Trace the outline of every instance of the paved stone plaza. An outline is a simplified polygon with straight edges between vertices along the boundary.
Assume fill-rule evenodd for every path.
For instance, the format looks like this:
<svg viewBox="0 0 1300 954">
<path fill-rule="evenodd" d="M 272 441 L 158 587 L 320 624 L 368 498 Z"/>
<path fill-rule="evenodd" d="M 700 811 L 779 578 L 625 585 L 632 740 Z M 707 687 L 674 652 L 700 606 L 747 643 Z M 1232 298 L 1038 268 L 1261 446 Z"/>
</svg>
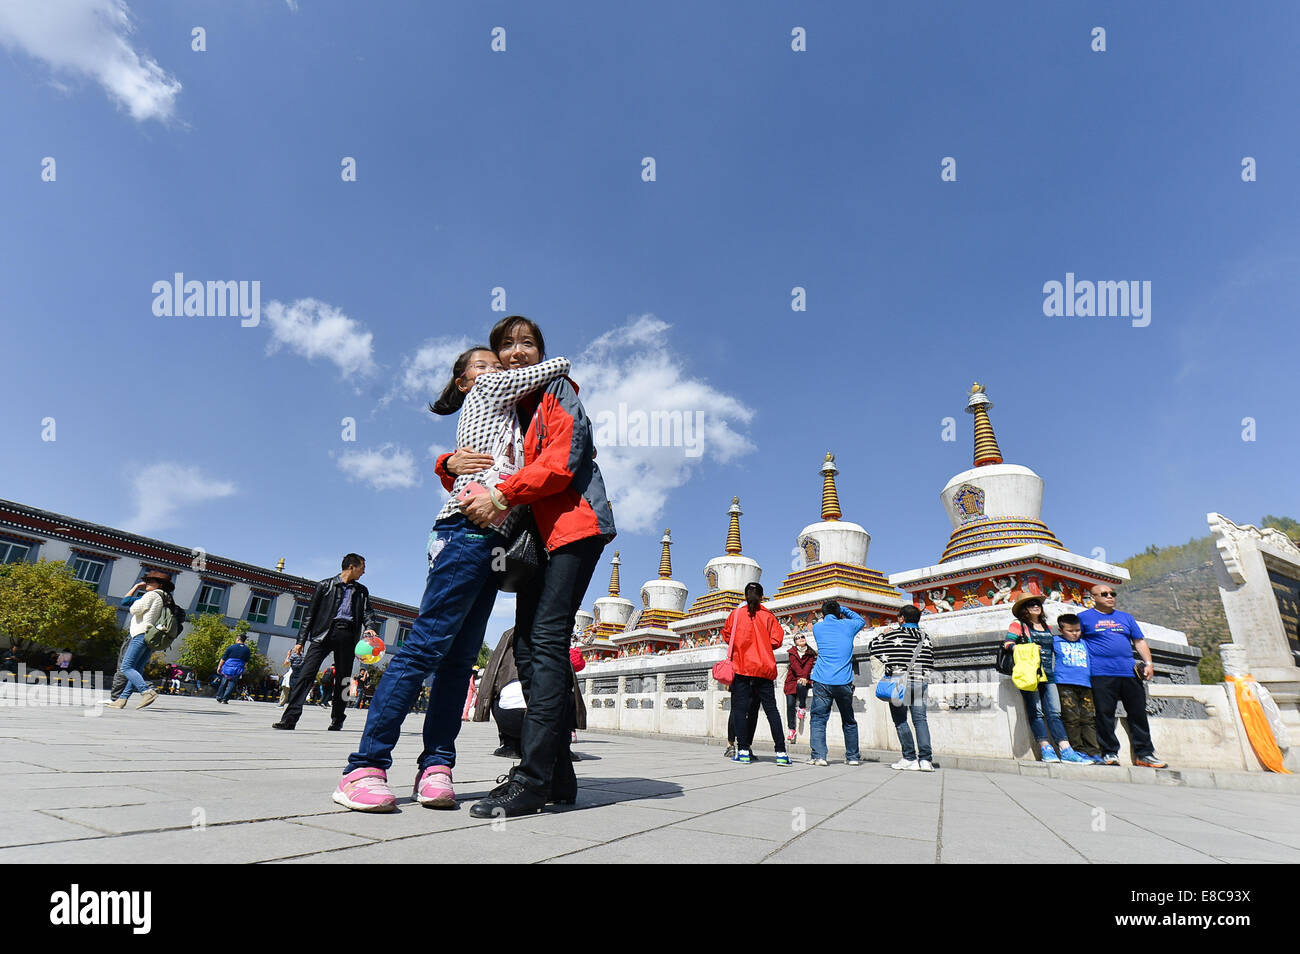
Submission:
<svg viewBox="0 0 1300 954">
<path fill-rule="evenodd" d="M 466 805 L 486 792 L 510 763 L 490 756 L 497 742 L 492 724 L 469 724 L 462 731 L 456 785 L 463 806 L 457 811 L 424 810 L 409 800 L 421 715 L 408 718 L 392 781 L 401 801 L 401 813 L 373 816 L 341 810 L 328 797 L 362 727 L 362 714 L 353 713 L 342 733 L 328 733 L 325 711 L 312 707 L 292 734 L 269 728 L 281 711 L 272 704 L 163 697 L 149 710 L 110 710 L 90 719 L 74 707 L 0 709 L 1 792 L 0 863 L 199 862 L 850 862 L 987 863 L 1300 862 L 1300 795 L 1106 780 L 1107 768 L 1080 768 L 1081 776 L 1054 778 L 948 767 L 930 775 L 893 772 L 884 764 L 777 767 L 764 746 L 753 766 L 724 761 L 719 747 L 699 743 L 582 733 L 578 806 L 496 823 L 470 818 Z"/>
</svg>

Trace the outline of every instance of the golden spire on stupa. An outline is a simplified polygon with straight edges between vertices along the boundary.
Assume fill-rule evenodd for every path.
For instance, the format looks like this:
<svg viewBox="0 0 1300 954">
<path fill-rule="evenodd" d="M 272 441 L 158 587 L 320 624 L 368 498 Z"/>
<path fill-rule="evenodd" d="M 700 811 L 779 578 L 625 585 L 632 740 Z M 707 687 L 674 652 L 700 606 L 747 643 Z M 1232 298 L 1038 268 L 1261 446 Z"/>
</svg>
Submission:
<svg viewBox="0 0 1300 954">
<path fill-rule="evenodd" d="M 664 535 L 661 541 L 662 547 L 661 557 L 658 574 L 659 579 L 670 579 L 672 574 L 670 554 L 671 539 L 670 534 L 670 529 L 665 529 Z"/>
<path fill-rule="evenodd" d="M 821 515 L 822 521 L 836 521 L 842 517 L 835 481 L 835 477 L 838 471 L 834 464 L 834 456 L 829 451 L 820 470 L 823 476 Z"/>
<path fill-rule="evenodd" d="M 619 570 L 620 562 L 619 551 L 616 551 L 612 560 L 612 570 L 608 596 L 612 597 L 616 597 L 620 596 L 620 591 Z"/>
<path fill-rule="evenodd" d="M 741 546 L 739 518 L 742 514 L 739 504 L 738 496 L 734 496 L 729 511 L 729 523 L 725 551 L 729 555 L 741 555 Z"/>
<path fill-rule="evenodd" d="M 988 413 L 993 404 L 986 394 L 985 387 L 976 381 L 971 387 L 970 396 L 965 410 L 974 416 L 974 466 L 978 467 L 991 464 L 1001 464 L 1003 460 Z"/>
</svg>

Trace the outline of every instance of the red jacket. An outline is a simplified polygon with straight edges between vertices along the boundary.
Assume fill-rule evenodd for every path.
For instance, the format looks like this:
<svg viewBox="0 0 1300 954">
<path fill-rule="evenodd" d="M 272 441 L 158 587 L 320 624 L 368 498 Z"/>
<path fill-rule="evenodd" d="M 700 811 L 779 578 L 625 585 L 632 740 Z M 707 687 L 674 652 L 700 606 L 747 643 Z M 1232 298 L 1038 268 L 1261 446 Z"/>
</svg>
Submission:
<svg viewBox="0 0 1300 954">
<path fill-rule="evenodd" d="M 817 652 L 810 647 L 802 658 L 792 645 L 788 654 L 788 665 L 784 688 L 784 695 L 794 695 L 797 691 L 797 679 L 802 678 L 806 680 L 811 680 L 811 673 L 817 659 Z"/>
<path fill-rule="evenodd" d="M 724 642 L 732 645 L 731 658 L 736 674 L 773 680 L 777 677 L 777 667 L 773 650 L 782 644 L 785 635 L 776 617 L 765 607 L 760 606 L 757 612 L 751 617 L 747 604 L 742 604 L 731 613 L 724 624 L 721 635 Z"/>
<path fill-rule="evenodd" d="M 518 411 L 530 417 L 524 441 L 524 467 L 496 486 L 510 505 L 530 505 L 546 550 L 551 551 L 570 543 L 600 535 L 607 543 L 617 535 L 601 472 L 595 462 L 595 449 L 591 424 L 578 398 L 576 384 L 563 377 L 519 401 Z M 438 458 L 435 471 L 449 491 L 455 478 L 444 469 L 449 453 Z"/>
</svg>

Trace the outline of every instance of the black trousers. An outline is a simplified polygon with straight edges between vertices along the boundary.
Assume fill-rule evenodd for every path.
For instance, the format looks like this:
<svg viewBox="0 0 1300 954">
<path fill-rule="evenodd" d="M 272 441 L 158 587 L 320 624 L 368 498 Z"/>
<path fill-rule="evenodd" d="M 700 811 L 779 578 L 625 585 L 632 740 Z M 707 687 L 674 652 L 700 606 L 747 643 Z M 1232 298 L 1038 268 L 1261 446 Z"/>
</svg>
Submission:
<svg viewBox="0 0 1300 954">
<path fill-rule="evenodd" d="M 497 726 L 501 745 L 513 747 L 518 752 L 520 748 L 525 709 L 503 709 L 494 702 L 492 709 L 492 714 Z"/>
<path fill-rule="evenodd" d="M 336 687 L 341 690 L 344 681 L 351 676 L 355 659 L 354 650 L 358 637 L 356 624 L 336 620 L 327 634 L 320 639 L 309 643 L 302 664 L 292 678 L 288 700 L 282 720 L 285 724 L 296 725 L 300 718 L 304 704 L 323 662 L 329 654 L 333 653 L 336 676 Z M 332 722 L 340 723 L 344 720 L 346 711 L 346 699 L 344 691 L 335 691 L 332 703 Z"/>
<path fill-rule="evenodd" d="M 735 715 L 736 743 L 738 750 L 747 750 L 751 747 L 758 723 L 758 712 L 760 704 L 767 717 L 776 752 L 782 752 L 786 750 L 781 719 L 774 692 L 774 680 L 747 676 L 735 675 L 732 686 L 732 710 Z"/>
<path fill-rule="evenodd" d="M 127 685 L 127 681 L 126 677 L 122 671 L 122 664 L 126 654 L 126 651 L 131 641 L 131 637 L 127 636 L 123 641 L 119 651 L 117 667 L 112 680 L 110 691 L 110 699 L 116 699 L 123 692 Z"/>
<path fill-rule="evenodd" d="M 795 693 L 786 695 L 787 711 L 787 728 L 792 729 L 796 728 L 797 707 L 806 709 L 810 685 L 797 685 Z"/>
<path fill-rule="evenodd" d="M 543 567 L 517 594 L 514 644 L 515 660 L 527 707 L 521 732 L 521 761 L 515 770 L 515 778 L 533 791 L 549 795 L 553 784 L 560 790 L 577 783 L 570 758 L 570 729 L 575 719 L 572 667 L 568 652 L 576 615 L 606 543 L 594 536 L 563 546 L 548 554 Z"/>
<path fill-rule="evenodd" d="M 1103 755 L 1117 755 L 1121 747 L 1115 732 L 1116 720 L 1116 703 L 1122 701 L 1126 714 L 1133 758 L 1153 756 L 1154 752 L 1146 708 L 1146 693 L 1141 681 L 1135 676 L 1115 676 L 1093 675 L 1091 679 L 1096 714 L 1097 738 Z"/>
</svg>

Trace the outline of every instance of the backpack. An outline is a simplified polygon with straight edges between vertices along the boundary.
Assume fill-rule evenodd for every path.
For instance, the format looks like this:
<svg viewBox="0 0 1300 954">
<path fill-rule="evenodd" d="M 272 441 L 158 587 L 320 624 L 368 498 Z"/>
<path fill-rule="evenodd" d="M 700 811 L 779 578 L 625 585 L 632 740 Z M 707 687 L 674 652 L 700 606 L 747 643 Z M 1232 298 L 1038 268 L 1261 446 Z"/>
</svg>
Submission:
<svg viewBox="0 0 1300 954">
<path fill-rule="evenodd" d="M 1012 650 L 1013 661 L 1012 682 L 1018 688 L 1025 691 L 1035 691 L 1041 682 L 1047 682 L 1041 664 L 1041 651 L 1037 643 L 1024 637 L 1020 637 L 1026 641 L 1016 643 Z"/>
<path fill-rule="evenodd" d="M 186 620 L 186 613 L 174 601 L 170 594 L 162 593 L 162 607 L 158 621 L 145 635 L 146 645 L 153 651 L 167 651 L 178 636 Z"/>
</svg>

